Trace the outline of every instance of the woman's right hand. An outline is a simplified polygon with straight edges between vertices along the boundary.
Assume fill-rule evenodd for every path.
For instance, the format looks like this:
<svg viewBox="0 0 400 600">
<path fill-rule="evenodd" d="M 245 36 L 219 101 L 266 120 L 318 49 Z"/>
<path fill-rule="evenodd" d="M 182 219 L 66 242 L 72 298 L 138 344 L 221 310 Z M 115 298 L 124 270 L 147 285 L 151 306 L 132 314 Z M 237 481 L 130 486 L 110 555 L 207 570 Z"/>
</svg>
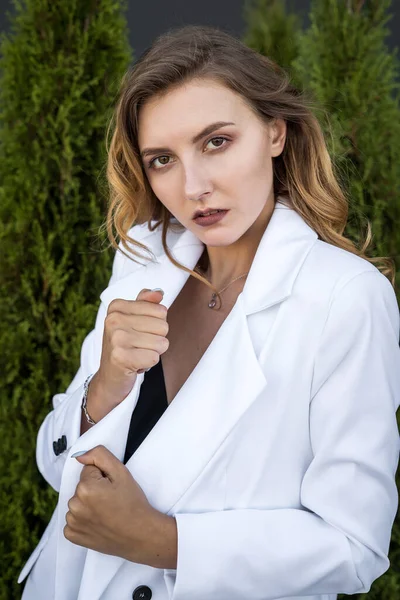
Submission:
<svg viewBox="0 0 400 600">
<path fill-rule="evenodd" d="M 163 297 L 163 292 L 142 289 L 135 300 L 114 299 L 109 305 L 107 315 L 105 319 L 100 366 L 98 370 L 91 380 L 89 385 L 87 403 L 87 411 L 96 422 L 125 399 L 135 384 L 137 374 L 147 370 L 159 362 L 160 356 L 169 348 L 169 342 L 166 336 L 168 332 L 167 314 L 168 309 L 160 303 Z"/>
</svg>

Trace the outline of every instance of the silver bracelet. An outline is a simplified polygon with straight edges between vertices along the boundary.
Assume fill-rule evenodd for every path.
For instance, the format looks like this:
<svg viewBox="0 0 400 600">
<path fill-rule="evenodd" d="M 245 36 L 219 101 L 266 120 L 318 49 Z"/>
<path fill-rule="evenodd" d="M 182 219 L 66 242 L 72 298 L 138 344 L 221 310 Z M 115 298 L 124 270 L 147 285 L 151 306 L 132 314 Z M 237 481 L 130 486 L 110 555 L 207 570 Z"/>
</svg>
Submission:
<svg viewBox="0 0 400 600">
<path fill-rule="evenodd" d="M 84 392 L 81 407 L 84 413 L 86 419 L 89 424 L 93 425 L 97 424 L 96 423 L 90 416 L 87 411 L 87 399 L 89 384 L 94 374 L 90 374 L 86 379 L 84 383 Z"/>
</svg>

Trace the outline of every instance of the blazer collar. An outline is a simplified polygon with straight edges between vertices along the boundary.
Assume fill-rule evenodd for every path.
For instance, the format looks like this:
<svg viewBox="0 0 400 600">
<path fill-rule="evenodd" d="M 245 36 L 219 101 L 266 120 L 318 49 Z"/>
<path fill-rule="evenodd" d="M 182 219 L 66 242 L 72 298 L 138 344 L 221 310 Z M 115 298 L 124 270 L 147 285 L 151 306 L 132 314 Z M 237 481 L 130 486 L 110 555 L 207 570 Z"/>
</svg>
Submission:
<svg viewBox="0 0 400 600">
<path fill-rule="evenodd" d="M 273 213 L 259 244 L 242 292 L 243 310 L 248 315 L 278 303 L 290 295 L 298 273 L 308 253 L 318 238 L 317 234 L 294 209 L 287 206 L 278 199 Z M 161 243 L 160 231 L 156 230 L 143 238 L 143 242 L 151 248 L 157 257 L 157 262 L 150 262 L 144 266 L 133 262 L 129 274 L 104 290 L 100 297 L 107 305 L 113 298 L 134 299 L 143 287 L 151 289 L 158 287 L 166 291 L 162 303 L 169 308 L 187 280 L 189 273 L 172 264 L 164 252 Z M 187 268 L 193 269 L 197 263 L 205 246 L 192 231 L 186 229 L 181 233 L 168 233 L 167 242 L 173 257 Z M 137 274 L 142 268 L 142 275 Z"/>
<path fill-rule="evenodd" d="M 318 238 L 317 234 L 296 211 L 277 201 L 274 211 L 259 244 L 243 289 L 243 299 L 247 315 L 269 307 L 281 301 L 290 295 L 296 278 L 307 255 Z"/>
</svg>

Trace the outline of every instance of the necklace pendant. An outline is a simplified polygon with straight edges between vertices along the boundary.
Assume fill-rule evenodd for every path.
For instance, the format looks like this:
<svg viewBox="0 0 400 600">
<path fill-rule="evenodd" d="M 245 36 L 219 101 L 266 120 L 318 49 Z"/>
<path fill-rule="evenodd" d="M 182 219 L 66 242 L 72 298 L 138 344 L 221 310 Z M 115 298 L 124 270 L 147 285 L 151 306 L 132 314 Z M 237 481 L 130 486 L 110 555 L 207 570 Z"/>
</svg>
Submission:
<svg viewBox="0 0 400 600">
<path fill-rule="evenodd" d="M 216 305 L 216 295 L 214 292 L 210 301 L 208 304 L 209 309 L 210 308 L 214 308 Z"/>
</svg>

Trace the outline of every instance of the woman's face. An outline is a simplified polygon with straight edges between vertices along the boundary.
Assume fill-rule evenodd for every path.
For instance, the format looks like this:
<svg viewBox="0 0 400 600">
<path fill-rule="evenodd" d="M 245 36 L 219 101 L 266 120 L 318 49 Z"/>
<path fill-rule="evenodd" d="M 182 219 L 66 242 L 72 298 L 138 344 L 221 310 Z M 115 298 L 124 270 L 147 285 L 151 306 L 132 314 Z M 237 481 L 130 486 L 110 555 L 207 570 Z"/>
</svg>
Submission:
<svg viewBox="0 0 400 600">
<path fill-rule="evenodd" d="M 169 92 L 162 97 L 151 98 L 142 108 L 139 114 L 139 146 L 145 171 L 150 185 L 156 196 L 180 223 L 193 232 L 205 244 L 211 246 L 225 246 L 234 243 L 258 220 L 262 221 L 264 215 L 271 212 L 271 205 L 274 201 L 272 157 L 278 156 L 283 150 L 287 127 L 283 120 L 276 120 L 267 127 L 250 109 L 241 97 L 217 82 L 203 79 L 193 81 Z M 218 223 L 204 227 L 193 221 L 195 210 L 224 209 L 228 211 Z M 209 128 L 208 132 L 200 136 L 204 128 Z M 150 153 L 147 149 L 157 149 Z"/>
</svg>

